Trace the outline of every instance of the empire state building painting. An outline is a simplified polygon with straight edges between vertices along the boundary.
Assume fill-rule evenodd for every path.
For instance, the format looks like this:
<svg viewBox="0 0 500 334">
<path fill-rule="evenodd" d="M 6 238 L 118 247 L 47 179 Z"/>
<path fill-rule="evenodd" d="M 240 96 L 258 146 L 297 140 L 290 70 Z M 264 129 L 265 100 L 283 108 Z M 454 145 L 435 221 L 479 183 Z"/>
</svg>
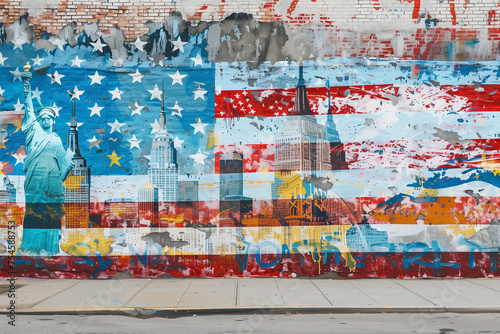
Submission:
<svg viewBox="0 0 500 334">
<path fill-rule="evenodd" d="M 162 86 L 162 104 L 160 113 L 159 128 L 153 140 L 151 152 L 151 158 L 148 171 L 149 180 L 153 186 L 160 189 L 159 194 L 159 200 L 162 202 L 177 202 L 178 198 L 178 174 L 177 151 L 174 146 L 174 142 L 168 132 L 166 124 L 166 119 L 164 105 L 164 90 Z"/>
<path fill-rule="evenodd" d="M 64 204 L 66 212 L 65 219 L 65 224 L 66 228 L 89 228 L 89 223 L 90 195 L 91 173 L 86 160 L 81 154 L 79 146 L 78 131 L 78 124 L 76 119 L 75 106 L 75 99 L 73 99 L 71 120 L 69 124 L 70 128 L 68 134 L 68 148 L 74 152 L 73 161 L 74 165 L 71 169 L 64 183 Z"/>
</svg>

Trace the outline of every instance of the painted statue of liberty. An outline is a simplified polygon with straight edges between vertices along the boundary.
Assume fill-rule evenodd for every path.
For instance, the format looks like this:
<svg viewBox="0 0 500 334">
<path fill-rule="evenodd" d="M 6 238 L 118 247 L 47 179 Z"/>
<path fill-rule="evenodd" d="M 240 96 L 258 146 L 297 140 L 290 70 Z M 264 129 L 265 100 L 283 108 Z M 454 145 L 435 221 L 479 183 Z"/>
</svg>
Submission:
<svg viewBox="0 0 500 334">
<path fill-rule="evenodd" d="M 22 78 L 25 100 L 25 114 L 22 124 L 22 130 L 26 137 L 26 147 L 27 157 L 23 167 L 26 174 L 24 185 L 26 209 L 23 225 L 23 233 L 22 242 L 19 248 L 20 252 L 35 255 L 52 255 L 59 252 L 60 231 L 64 214 L 64 201 L 63 182 L 72 166 L 73 151 L 64 149 L 61 139 L 54 131 L 56 113 L 51 107 L 43 107 L 35 113 L 33 106 L 30 82 L 31 76 L 29 64 L 24 67 Z"/>
</svg>

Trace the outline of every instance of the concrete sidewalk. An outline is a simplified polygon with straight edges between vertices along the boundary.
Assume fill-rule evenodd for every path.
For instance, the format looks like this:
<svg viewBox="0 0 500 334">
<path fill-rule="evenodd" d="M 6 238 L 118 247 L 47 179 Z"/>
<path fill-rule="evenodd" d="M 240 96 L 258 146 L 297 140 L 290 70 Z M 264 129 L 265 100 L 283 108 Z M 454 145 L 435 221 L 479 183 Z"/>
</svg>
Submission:
<svg viewBox="0 0 500 334">
<path fill-rule="evenodd" d="M 242 278 L 210 279 L 197 278 L 193 279 L 122 279 L 100 280 L 53 280 L 19 279 L 16 284 L 15 295 L 16 314 L 116 314 L 143 317 L 165 316 L 172 317 L 199 314 L 243 313 L 358 313 L 421 312 L 448 312 L 469 313 L 500 312 L 500 279 L 424 279 L 408 280 L 386 279 L 316 279 Z M 2 278 L 0 286 L 0 313 L 6 314 L 11 300 L 6 292 L 9 282 Z"/>
</svg>

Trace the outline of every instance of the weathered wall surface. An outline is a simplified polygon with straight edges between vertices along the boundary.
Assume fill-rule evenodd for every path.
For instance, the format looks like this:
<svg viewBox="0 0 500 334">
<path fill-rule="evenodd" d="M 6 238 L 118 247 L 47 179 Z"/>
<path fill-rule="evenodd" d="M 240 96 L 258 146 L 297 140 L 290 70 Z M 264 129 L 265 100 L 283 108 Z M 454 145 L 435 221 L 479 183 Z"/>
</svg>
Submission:
<svg viewBox="0 0 500 334">
<path fill-rule="evenodd" d="M 123 271 L 137 277 L 182 276 L 276 276 L 317 275 L 332 272 L 351 277 L 494 277 L 499 276 L 499 159 L 498 106 L 500 34 L 499 3 L 492 0 L 373 0 L 175 1 L 23 1 L 0 1 L 0 171 L 4 180 L 0 192 L 0 275 L 107 278 Z"/>
</svg>

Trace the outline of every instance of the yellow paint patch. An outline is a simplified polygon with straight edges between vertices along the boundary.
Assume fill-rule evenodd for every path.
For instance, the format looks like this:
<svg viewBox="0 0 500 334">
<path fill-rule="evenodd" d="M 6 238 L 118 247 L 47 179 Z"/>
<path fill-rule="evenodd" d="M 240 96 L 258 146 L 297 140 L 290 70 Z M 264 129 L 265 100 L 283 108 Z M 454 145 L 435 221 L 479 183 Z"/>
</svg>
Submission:
<svg viewBox="0 0 500 334">
<path fill-rule="evenodd" d="M 71 255 L 78 256 L 82 256 L 95 255 L 97 251 L 102 255 L 107 255 L 112 251 L 111 245 L 115 240 L 114 238 L 104 236 L 103 229 L 97 228 L 90 228 L 88 229 L 64 229 L 63 234 L 61 248 L 63 251 Z"/>
<path fill-rule="evenodd" d="M 438 189 L 425 189 L 416 197 L 438 197 Z"/>
<path fill-rule="evenodd" d="M 466 238 L 470 237 L 477 232 L 474 225 L 450 225 L 445 228 L 444 231 L 446 234 L 453 238 L 458 237 L 460 233 L 461 234 Z"/>
<path fill-rule="evenodd" d="M 268 174 L 268 170 L 267 166 L 262 166 L 262 168 L 258 171 L 261 172 L 263 173 L 263 178 L 267 178 Z"/>
<path fill-rule="evenodd" d="M 481 157 L 481 162 L 480 167 L 489 170 L 493 172 L 495 176 L 500 175 L 500 161 L 497 159 L 489 159 L 487 155 L 483 154 Z"/>
</svg>

